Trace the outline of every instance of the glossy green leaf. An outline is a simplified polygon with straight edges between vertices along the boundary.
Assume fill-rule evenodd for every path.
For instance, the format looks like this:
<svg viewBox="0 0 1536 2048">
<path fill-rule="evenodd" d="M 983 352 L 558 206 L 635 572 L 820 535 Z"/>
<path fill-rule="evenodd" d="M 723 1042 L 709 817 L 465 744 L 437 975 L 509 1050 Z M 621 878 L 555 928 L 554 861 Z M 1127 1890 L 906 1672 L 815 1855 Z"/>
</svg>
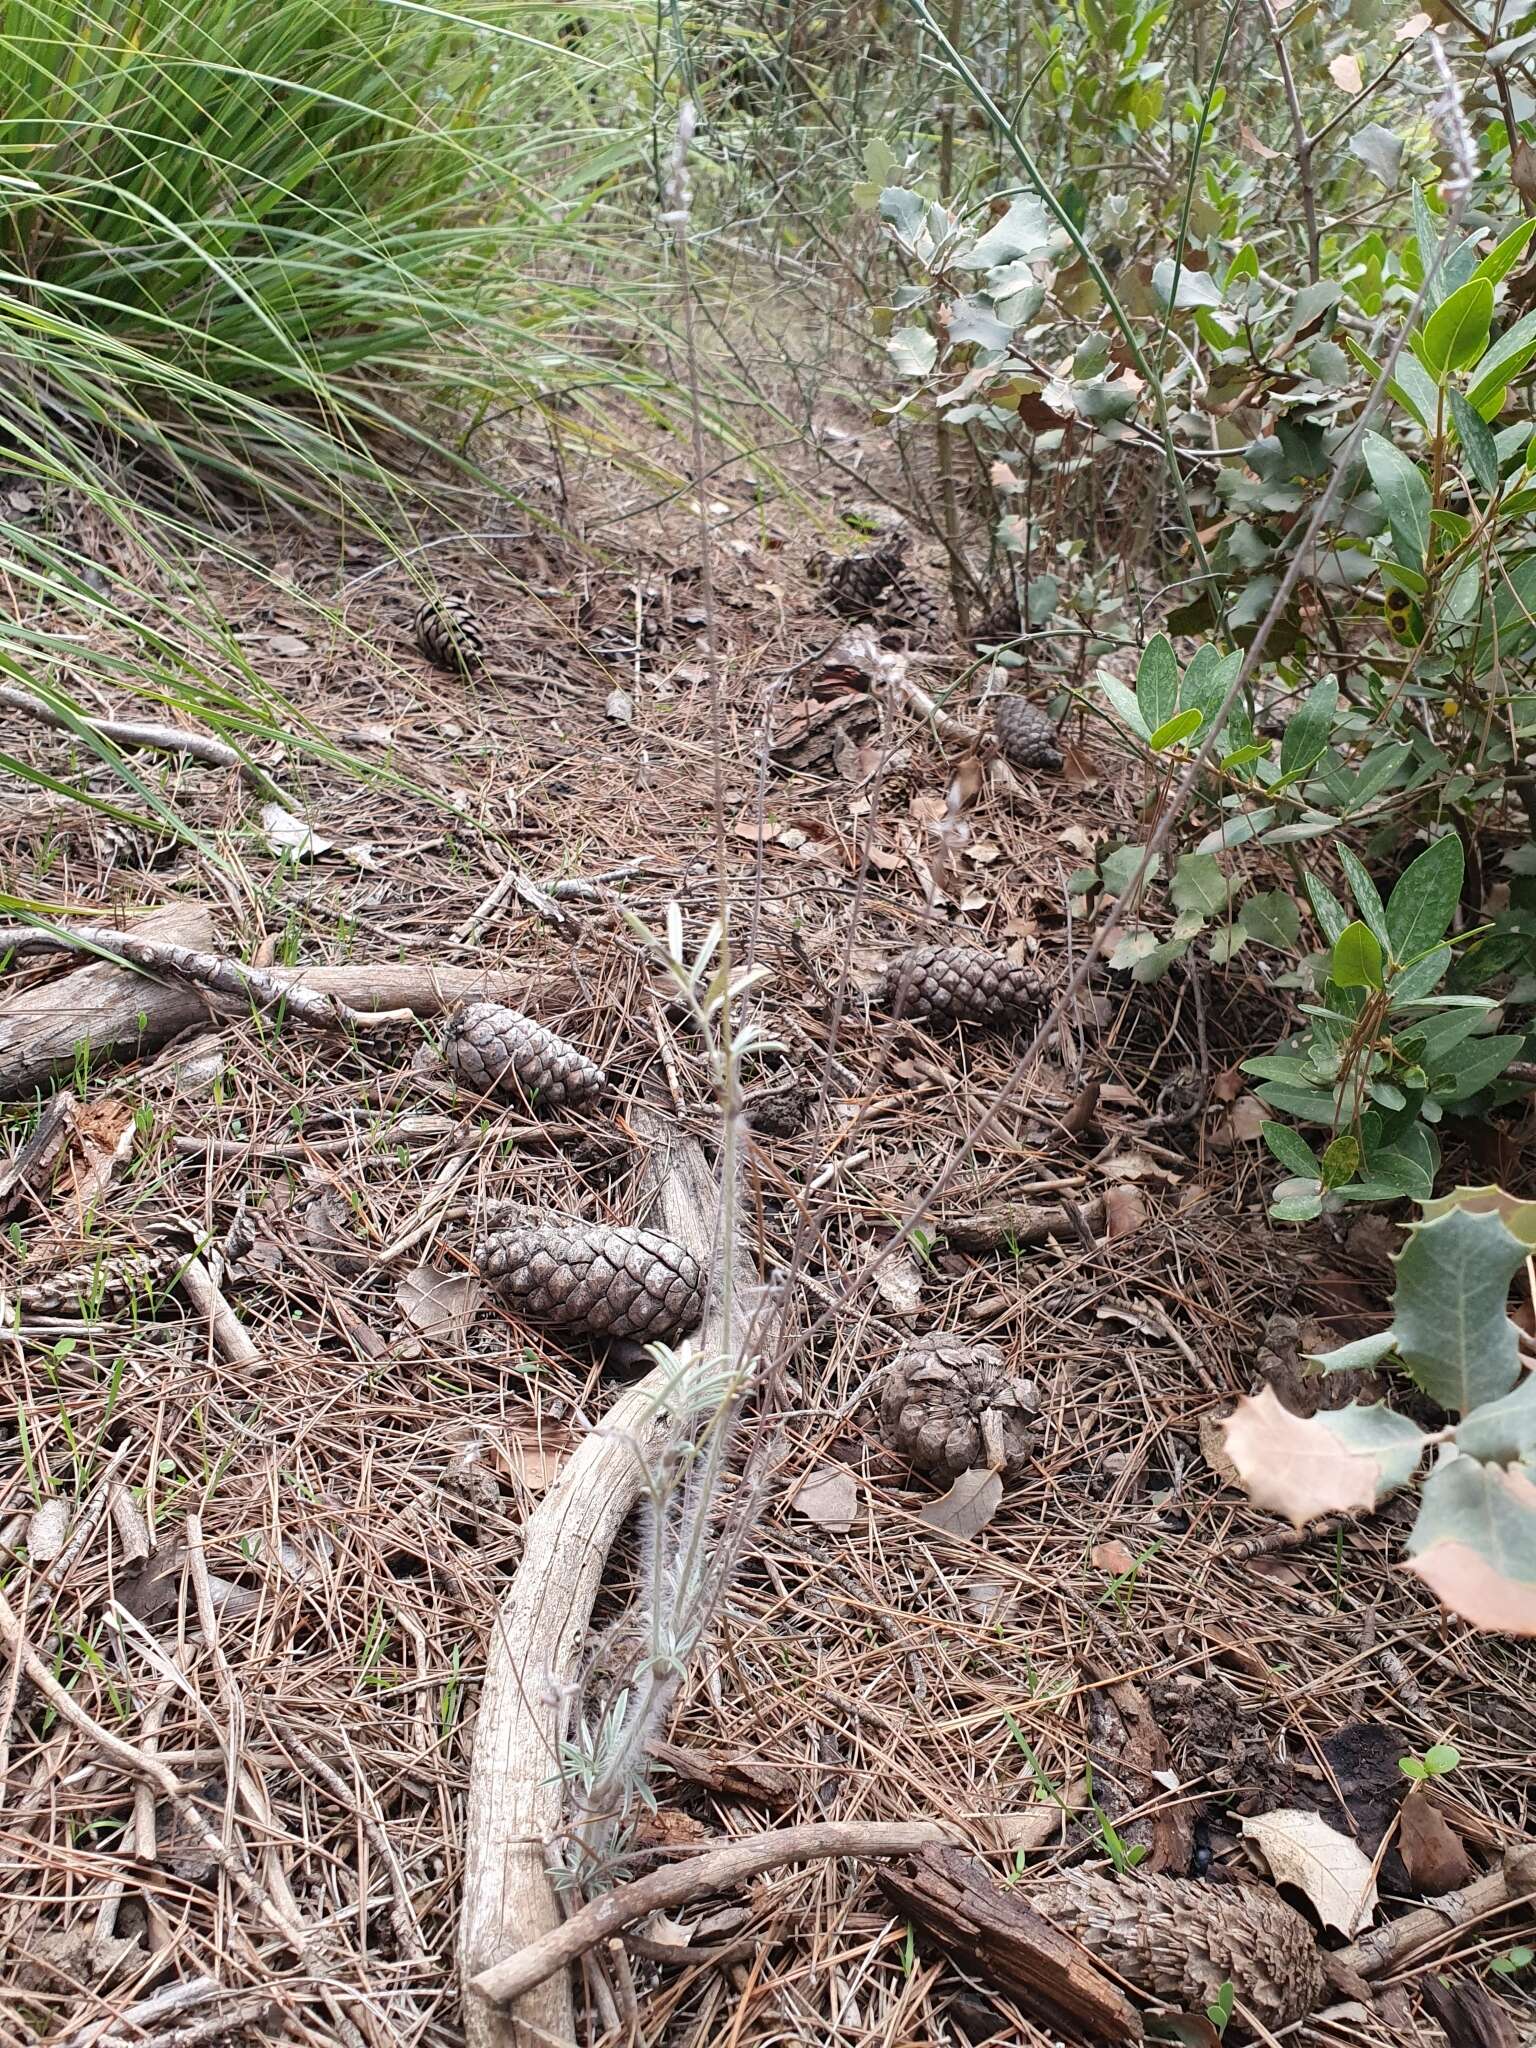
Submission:
<svg viewBox="0 0 1536 2048">
<path fill-rule="evenodd" d="M 1474 276 L 1449 294 L 1428 319 L 1422 331 L 1422 359 L 1431 374 L 1443 382 L 1451 375 L 1477 362 L 1485 353 L 1493 311 L 1493 286 L 1488 280 Z"/>
<path fill-rule="evenodd" d="M 1151 733 L 1147 744 L 1155 752 L 1162 752 L 1192 737 L 1200 728 L 1202 721 L 1201 713 L 1193 707 L 1177 712 Z"/>
<path fill-rule="evenodd" d="M 1501 407 L 1508 384 L 1519 375 L 1536 355 L 1536 309 L 1523 315 L 1492 344 L 1470 373 L 1466 393 L 1467 401 L 1487 420 L 1491 420 Z"/>
<path fill-rule="evenodd" d="M 1343 906 L 1319 878 L 1310 873 L 1305 876 L 1305 886 L 1320 928 L 1330 946 L 1337 940 L 1350 921 Z"/>
<path fill-rule="evenodd" d="M 1482 490 L 1491 497 L 1497 493 L 1501 481 L 1497 452 L 1491 431 L 1478 412 L 1458 390 L 1452 388 L 1449 394 L 1452 419 L 1468 465 Z"/>
<path fill-rule="evenodd" d="M 1360 1164 L 1361 1155 L 1359 1142 L 1352 1134 L 1344 1133 L 1333 1139 L 1325 1149 L 1322 1165 L 1322 1178 L 1325 1188 L 1338 1188 L 1353 1178 Z"/>
<path fill-rule="evenodd" d="M 1165 634 L 1159 633 L 1150 641 L 1140 657 L 1136 680 L 1136 699 L 1149 734 L 1154 733 L 1177 713 L 1180 677 L 1179 666 L 1171 643 Z"/>
<path fill-rule="evenodd" d="M 1383 904 L 1368 871 L 1350 847 L 1340 846 L 1339 859 L 1350 887 L 1358 913 L 1375 935 L 1386 953 L 1392 952 L 1391 934 Z"/>
<path fill-rule="evenodd" d="M 1458 835 L 1449 832 L 1429 846 L 1407 867 L 1393 890 L 1385 911 L 1390 948 L 1394 959 L 1407 963 L 1437 944 L 1449 926 L 1460 899 L 1464 872 L 1464 852 Z"/>
<path fill-rule="evenodd" d="M 1494 284 L 1500 282 L 1520 259 L 1536 230 L 1536 216 L 1523 221 L 1503 237 L 1489 254 L 1480 260 L 1473 275 Z"/>
<path fill-rule="evenodd" d="M 1321 757 L 1328 743 L 1337 706 L 1339 685 L 1332 675 L 1320 679 L 1302 706 L 1288 721 L 1281 741 L 1280 768 L 1282 780 L 1293 781 L 1307 773 Z"/>
<path fill-rule="evenodd" d="M 1428 483 L 1417 465 L 1383 436 L 1369 432 L 1363 437 L 1362 452 L 1370 478 L 1387 517 L 1397 558 L 1411 568 L 1421 569 L 1426 559 L 1430 532 L 1430 495 Z"/>
<path fill-rule="evenodd" d="M 1273 1156 L 1293 1174 L 1303 1178 L 1321 1179 L 1321 1170 L 1319 1161 L 1297 1132 L 1290 1127 L 1273 1121 L 1261 1124 L 1260 1135 Z"/>
<path fill-rule="evenodd" d="M 1330 975 L 1340 988 L 1383 987 L 1383 954 L 1379 941 L 1366 924 L 1356 921 L 1348 925 L 1335 943 L 1332 952 Z"/>
</svg>

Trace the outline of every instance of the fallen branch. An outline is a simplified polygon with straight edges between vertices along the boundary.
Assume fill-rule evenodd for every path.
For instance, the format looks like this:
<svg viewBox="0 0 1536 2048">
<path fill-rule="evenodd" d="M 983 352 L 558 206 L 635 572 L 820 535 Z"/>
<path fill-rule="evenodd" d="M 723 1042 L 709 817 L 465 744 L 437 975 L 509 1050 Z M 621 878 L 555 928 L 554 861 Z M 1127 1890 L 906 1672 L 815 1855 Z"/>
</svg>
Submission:
<svg viewBox="0 0 1536 2048">
<path fill-rule="evenodd" d="M 211 994 L 260 1013 L 282 1010 L 297 1022 L 315 1029 L 362 1030 L 400 1023 L 412 1014 L 407 1008 L 372 1014 L 355 1010 L 333 992 L 323 993 L 305 979 L 292 979 L 278 971 L 246 965 L 228 956 L 109 927 L 81 925 L 67 928 L 0 927 L 0 954 L 70 951 L 89 952 L 119 960 L 146 973 L 179 978 Z"/>
<path fill-rule="evenodd" d="M 267 773 L 232 746 L 212 736 L 160 723 L 117 720 L 67 713 L 15 686 L 0 685 L 0 707 L 8 708 L 52 728 L 79 736 L 81 729 L 114 745 L 190 757 L 211 766 L 235 769 L 249 785 L 270 798 L 286 804 L 290 801 Z"/>
<path fill-rule="evenodd" d="M 192 1026 L 206 1022 L 209 1004 L 202 986 L 179 978 L 158 979 L 108 961 L 94 960 L 63 977 L 23 990 L 0 1004 L 0 1100 L 28 1096 L 58 1074 L 69 1073 L 86 1050 L 92 1061 L 142 1058 Z M 382 1018 L 435 1015 L 471 998 L 514 1002 L 526 986 L 523 977 L 508 973 L 399 963 L 248 970 L 204 950 L 214 938 L 211 912 L 203 905 L 179 905 L 142 918 L 130 938 L 142 954 L 146 937 L 175 951 L 235 969 L 232 981 L 242 1005 L 250 1006 L 253 976 L 294 1014 L 314 1015 L 333 1028 L 348 1021 L 366 1028 Z M 127 959 L 129 935 L 95 929 L 92 938 Z"/>
<path fill-rule="evenodd" d="M 948 742 L 980 751 L 985 744 L 984 737 L 979 730 L 945 710 L 933 696 L 904 675 L 899 686 L 904 701 L 927 722 L 937 737 Z"/>
<path fill-rule="evenodd" d="M 1526 1844 L 1507 1852 L 1501 1867 L 1460 1890 L 1365 1933 L 1356 1943 L 1327 1957 L 1329 1972 L 1369 1979 L 1399 1968 L 1408 1960 L 1440 1944 L 1471 1923 L 1536 1898 L 1536 1845 Z"/>
<path fill-rule="evenodd" d="M 575 2044 L 571 1984 L 559 1958 L 509 2012 L 480 1988 L 480 1977 L 520 1946 L 558 1932 L 563 1918 L 547 1865 L 547 1850 L 563 1824 L 565 1794 L 558 1764 L 590 1619 L 608 1551 L 642 1491 L 645 1476 L 670 1435 L 664 1407 L 676 1370 L 663 1364 L 618 1397 L 568 1461 L 558 1481 L 525 1526 L 522 1557 L 511 1588 L 493 1624 L 477 1717 L 468 1791 L 459 1955 L 467 2048 L 513 2048 L 513 2043 Z M 658 1224 L 713 1272 L 720 1190 L 700 1144 L 639 1105 L 631 1118 L 649 1141 L 647 1173 L 658 1190 Z M 723 1327 L 718 1302 L 712 1298 L 696 1341 L 706 1357 L 721 1347 Z"/>
<path fill-rule="evenodd" d="M 1084 1232 L 1097 1236 L 1105 1225 L 1105 1201 L 1100 1195 L 1078 1203 L 1043 1205 L 1024 1203 L 1004 1204 L 968 1215 L 935 1218 L 934 1227 L 950 1246 L 963 1251 L 988 1251 L 1041 1244 L 1051 1238 L 1062 1240 L 1080 1239 Z"/>
<path fill-rule="evenodd" d="M 673 1910 L 720 1891 L 734 1889 L 767 1872 L 788 1864 L 843 1856 L 868 1858 L 909 1854 L 946 1841 L 945 1827 L 936 1821 L 898 1823 L 818 1822 L 729 1842 L 677 1864 L 671 1864 L 601 1896 L 562 1923 L 474 1977 L 469 1988 L 481 1999 L 502 2003 L 521 1997 L 587 1952 L 658 1911 Z"/>
</svg>

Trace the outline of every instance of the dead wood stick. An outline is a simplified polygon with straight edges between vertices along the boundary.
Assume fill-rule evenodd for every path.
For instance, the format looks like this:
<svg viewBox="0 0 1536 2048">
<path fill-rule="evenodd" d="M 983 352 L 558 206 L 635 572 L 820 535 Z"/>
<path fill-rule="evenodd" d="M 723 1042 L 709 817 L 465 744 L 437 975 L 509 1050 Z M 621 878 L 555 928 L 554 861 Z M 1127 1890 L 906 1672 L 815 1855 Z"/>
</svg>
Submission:
<svg viewBox="0 0 1536 2048">
<path fill-rule="evenodd" d="M 225 1361 L 237 1365 L 263 1365 L 264 1358 L 200 1256 L 193 1256 L 178 1269 L 176 1283 L 196 1310 L 208 1323 L 214 1348 Z"/>
<path fill-rule="evenodd" d="M 557 1927 L 474 1977 L 470 1987 L 479 1997 L 500 2003 L 519 1997 L 595 1947 L 657 1911 L 678 1908 L 713 1893 L 733 1889 L 770 1870 L 789 1864 L 841 1856 L 870 1858 L 910 1854 L 949 1839 L 944 1824 L 933 1821 L 885 1823 L 833 1822 L 809 1824 L 732 1841 L 678 1863 L 667 1865 L 594 1900 Z"/>
<path fill-rule="evenodd" d="M 965 1251 L 986 1251 L 1044 1243 L 1050 1237 L 1069 1241 L 1079 1237 L 1078 1219 L 1091 1234 L 1102 1230 L 1105 1220 L 1105 1200 L 1100 1196 L 1069 1205 L 1004 1204 L 968 1215 L 936 1218 L 934 1227 L 954 1248 Z"/>
<path fill-rule="evenodd" d="M 1536 1845 L 1527 1844 L 1507 1852 L 1501 1867 L 1460 1890 L 1370 1931 L 1351 1946 L 1328 1957 L 1329 1969 L 1370 1979 L 1397 1968 L 1421 1951 L 1437 1945 L 1471 1922 L 1536 1898 Z"/>
<path fill-rule="evenodd" d="M 106 961 L 98 960 L 0 1002 L 0 1100 L 28 1096 L 58 1073 L 68 1074 L 87 1049 L 93 1061 L 137 1058 L 154 1051 L 181 1032 L 207 1020 L 208 1001 L 199 988 L 182 981 L 154 979 Z M 377 964 L 260 970 L 287 1001 L 296 985 L 322 1003 L 327 1021 L 337 1021 L 337 1004 L 359 1016 L 406 1011 L 417 1017 L 432 1016 L 471 998 L 515 1002 L 525 987 L 524 977 L 511 973 L 389 962 Z M 181 905 L 139 919 L 134 936 L 166 937 L 194 949 L 209 946 L 214 938 L 211 912 L 203 905 Z"/>
<path fill-rule="evenodd" d="M 979 750 L 983 744 L 983 736 L 978 730 L 943 708 L 932 695 L 904 676 L 900 684 L 902 697 L 912 709 L 925 719 L 938 737 L 951 743 Z"/>
<path fill-rule="evenodd" d="M 11 709 L 52 728 L 77 735 L 81 727 L 115 745 L 186 756 L 215 767 L 234 768 L 248 784 L 270 798 L 289 804 L 289 800 L 268 774 L 231 745 L 210 735 L 160 723 L 107 719 L 84 715 L 70 716 L 27 691 L 0 684 L 0 707 Z"/>
<path fill-rule="evenodd" d="M 492 1629 L 469 1776 L 459 1957 L 467 2048 L 575 2048 L 575 2020 L 568 1973 L 557 1962 L 509 2012 L 478 1990 L 478 1977 L 521 1945 L 557 1931 L 563 1919 L 547 1866 L 547 1847 L 560 1831 L 565 1808 L 560 1759 L 570 1699 L 607 1553 L 642 1490 L 647 1470 L 670 1434 L 663 1406 L 676 1371 L 661 1365 L 618 1397 L 569 1459 L 554 1487 L 525 1526 L 522 1560 Z M 658 1190 L 659 1225 L 714 1273 L 721 1191 L 700 1145 L 659 1115 L 640 1113 L 650 1145 L 647 1174 Z M 723 1319 L 713 1297 L 696 1341 L 706 1357 L 722 1347 Z"/>
<path fill-rule="evenodd" d="M 336 994 L 318 991 L 303 977 L 293 978 L 219 954 L 108 927 L 81 925 L 57 930 L 32 927 L 0 927 L 0 954 L 81 950 L 113 956 L 147 973 L 175 977 L 206 990 L 210 995 L 264 1012 L 282 1009 L 296 1021 L 316 1029 L 365 1029 L 399 1022 L 412 1014 L 406 1009 L 371 1015 L 353 1009 Z"/>
</svg>

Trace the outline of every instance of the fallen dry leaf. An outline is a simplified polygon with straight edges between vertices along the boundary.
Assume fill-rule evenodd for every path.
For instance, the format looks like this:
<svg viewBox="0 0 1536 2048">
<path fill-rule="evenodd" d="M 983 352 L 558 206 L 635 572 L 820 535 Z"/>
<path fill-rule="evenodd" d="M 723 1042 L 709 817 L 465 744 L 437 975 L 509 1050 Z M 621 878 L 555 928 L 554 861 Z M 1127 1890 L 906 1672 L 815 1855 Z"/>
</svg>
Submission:
<svg viewBox="0 0 1536 2048">
<path fill-rule="evenodd" d="M 1260 1849 L 1276 1882 L 1293 1885 L 1308 1898 L 1323 1924 L 1350 1938 L 1370 1921 L 1377 1905 L 1377 1890 L 1371 1864 L 1358 1845 L 1329 1826 L 1317 1813 L 1302 1809 L 1280 1809 L 1243 1821 L 1242 1834 Z"/>
<path fill-rule="evenodd" d="M 376 865 L 370 843 L 362 842 L 339 846 L 335 841 L 317 832 L 279 803 L 271 802 L 262 807 L 260 818 L 264 838 L 271 851 L 280 856 L 291 855 L 298 859 L 312 860 L 336 850 L 361 869 L 372 870 Z"/>
<path fill-rule="evenodd" d="M 29 1558 L 32 1562 L 47 1563 L 57 1557 L 63 1548 L 69 1528 L 69 1510 L 64 1500 L 52 1498 L 43 1502 L 29 1518 L 26 1531 L 26 1542 Z"/>
<path fill-rule="evenodd" d="M 107 1099 L 87 1106 L 75 1115 L 65 1177 L 67 1183 L 65 1229 L 72 1234 L 82 1233 L 87 1216 L 119 1168 L 128 1159 L 134 1143 L 135 1117 L 132 1105 L 120 1100 Z"/>
<path fill-rule="evenodd" d="M 1331 60 L 1328 66 L 1329 75 L 1336 86 L 1342 91 L 1351 95 L 1357 94 L 1362 90 L 1363 80 L 1359 59 L 1351 53 L 1345 53 Z"/>
<path fill-rule="evenodd" d="M 402 1277 L 395 1290 L 395 1302 L 406 1322 L 421 1336 L 438 1339 L 461 1339 L 469 1319 L 484 1297 L 484 1283 L 475 1275 L 444 1275 L 423 1264 Z"/>
<path fill-rule="evenodd" d="M 1432 17 L 1428 12 L 1417 11 L 1406 19 L 1394 32 L 1395 39 L 1402 41 L 1415 40 L 1433 25 Z"/>
<path fill-rule="evenodd" d="M 990 1523 L 1002 1501 L 1004 1486 L 1000 1473 L 983 1467 L 974 1467 L 960 1474 L 945 1494 L 924 1508 L 919 1518 L 926 1525 L 966 1539 L 974 1537 Z"/>
<path fill-rule="evenodd" d="M 633 724 L 635 705 L 631 693 L 621 687 L 616 687 L 609 694 L 605 703 L 605 714 L 610 721 L 626 726 Z"/>
<path fill-rule="evenodd" d="M 922 1275 L 915 1260 L 908 1258 L 893 1257 L 884 1259 L 876 1269 L 875 1286 L 880 1298 L 895 1315 L 906 1317 L 918 1314 L 922 1300 Z"/>
<path fill-rule="evenodd" d="M 1148 1211 L 1145 1198 L 1136 1186 L 1128 1183 L 1107 1188 L 1105 1197 L 1106 1238 L 1113 1239 L 1132 1234 L 1146 1224 Z"/>
<path fill-rule="evenodd" d="M 1473 1878 L 1473 1868 L 1464 1844 L 1420 1784 L 1410 1790 L 1400 1809 L 1398 1847 L 1405 1867 L 1416 1889 L 1428 1896 L 1438 1896 L 1461 1888 Z"/>
<path fill-rule="evenodd" d="M 1110 1539 L 1094 1546 L 1090 1553 L 1090 1561 L 1097 1568 L 1119 1576 L 1135 1569 L 1136 1559 L 1128 1547 L 1119 1539 Z"/>
<path fill-rule="evenodd" d="M 854 1476 L 843 1467 L 822 1467 L 810 1474 L 795 1491 L 790 1502 L 794 1510 L 817 1525 L 833 1533 L 844 1533 L 851 1528 L 857 1512 L 858 1490 Z"/>
</svg>

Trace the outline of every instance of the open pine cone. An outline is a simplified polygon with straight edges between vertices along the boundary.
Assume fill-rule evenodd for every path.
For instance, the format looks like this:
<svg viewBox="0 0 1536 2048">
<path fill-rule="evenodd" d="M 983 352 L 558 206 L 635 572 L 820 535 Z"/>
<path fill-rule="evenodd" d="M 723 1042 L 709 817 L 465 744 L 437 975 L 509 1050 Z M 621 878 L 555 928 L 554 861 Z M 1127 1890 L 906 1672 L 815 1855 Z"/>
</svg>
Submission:
<svg viewBox="0 0 1536 2048">
<path fill-rule="evenodd" d="M 445 1056 L 452 1071 L 472 1090 L 510 1100 L 524 1100 L 539 1108 L 574 1105 L 590 1100 L 606 1086 L 606 1072 L 576 1047 L 524 1014 L 491 1001 L 465 1004 L 450 1021 L 445 1040 Z"/>
<path fill-rule="evenodd" d="M 992 704 L 992 720 L 1000 751 L 1010 766 L 1026 770 L 1059 771 L 1063 766 L 1063 756 L 1057 743 L 1055 728 L 1048 716 L 1021 696 L 1009 694 L 997 697 Z"/>
<path fill-rule="evenodd" d="M 683 1245 L 659 1233 L 638 1228 L 555 1220 L 518 1212 L 476 1249 L 475 1262 L 486 1281 L 526 1320 L 592 1336 L 648 1341 L 668 1341 L 694 1328 L 703 1316 L 704 1276 L 698 1263 Z"/>
<path fill-rule="evenodd" d="M 844 557 L 834 562 L 826 575 L 826 600 L 831 609 L 850 619 L 863 620 L 876 618 L 893 585 L 905 575 L 905 558 L 909 537 L 898 529 L 887 535 L 874 550 Z"/>
<path fill-rule="evenodd" d="M 466 674 L 480 665 L 484 657 L 483 635 L 468 603 L 460 597 L 441 595 L 427 600 L 418 608 L 413 621 L 413 636 L 420 653 L 437 667 L 453 674 Z"/>
<path fill-rule="evenodd" d="M 879 1383 L 880 1424 L 887 1445 L 918 1469 L 947 1484 L 971 1468 L 996 1466 L 1010 1482 L 1022 1477 L 1030 1462 L 1030 1417 L 1036 1408 L 1033 1382 L 1008 1377 L 1002 1352 L 992 1346 L 938 1333 L 908 1342 L 886 1368 Z"/>
<path fill-rule="evenodd" d="M 1047 983 L 1037 967 L 1015 963 L 983 949 L 961 946 L 911 948 L 892 962 L 878 992 L 878 1001 L 901 1016 L 938 1021 L 954 1020 L 986 1025 L 1007 1024 L 1040 1007 L 1047 997 Z"/>
</svg>

